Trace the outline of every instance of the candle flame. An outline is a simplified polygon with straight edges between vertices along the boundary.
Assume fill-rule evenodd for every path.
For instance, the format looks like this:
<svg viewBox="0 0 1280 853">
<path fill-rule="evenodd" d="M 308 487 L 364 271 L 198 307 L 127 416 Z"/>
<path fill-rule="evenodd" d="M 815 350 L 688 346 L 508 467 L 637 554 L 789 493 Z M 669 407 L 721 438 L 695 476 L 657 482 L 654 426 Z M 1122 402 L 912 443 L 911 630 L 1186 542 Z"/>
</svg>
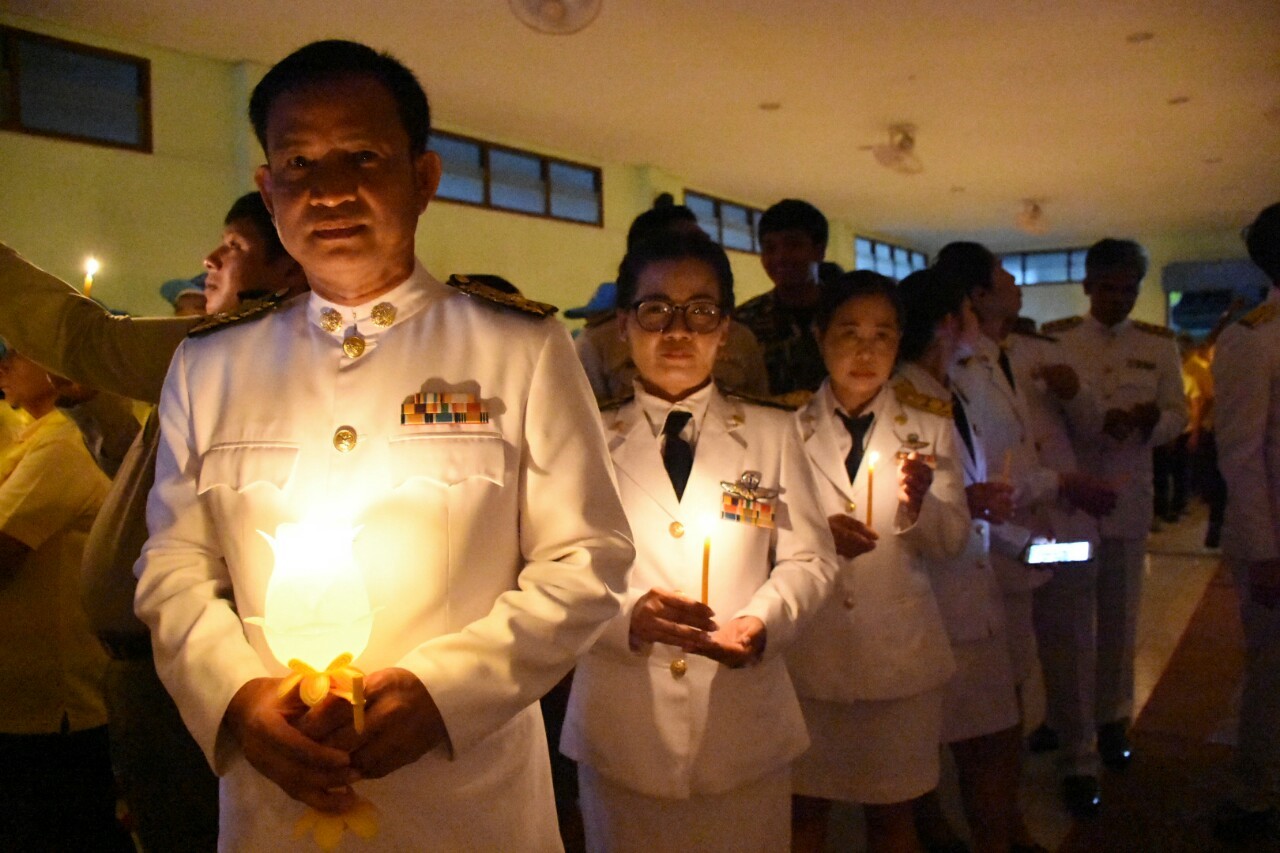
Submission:
<svg viewBox="0 0 1280 853">
<path fill-rule="evenodd" d="M 874 469 L 881 455 L 876 451 L 871 451 L 868 455 L 868 462 L 869 470 L 874 470 Z"/>
<path fill-rule="evenodd" d="M 85 261 L 84 266 L 85 274 L 91 278 L 97 274 L 100 268 L 99 262 L 94 256 L 89 256 Z"/>
</svg>

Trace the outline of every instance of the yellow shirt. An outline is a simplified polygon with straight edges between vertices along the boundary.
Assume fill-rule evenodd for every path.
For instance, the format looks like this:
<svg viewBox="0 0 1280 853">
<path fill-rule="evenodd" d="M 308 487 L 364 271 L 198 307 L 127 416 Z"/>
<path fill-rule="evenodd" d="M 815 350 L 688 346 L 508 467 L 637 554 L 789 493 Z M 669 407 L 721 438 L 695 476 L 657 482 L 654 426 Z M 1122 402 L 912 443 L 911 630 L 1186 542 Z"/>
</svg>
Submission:
<svg viewBox="0 0 1280 853">
<path fill-rule="evenodd" d="M 15 565 L 0 566 L 0 697 L 0 733 L 34 734 L 59 731 L 65 714 L 72 731 L 92 728 L 107 723 L 101 683 L 107 657 L 89 628 L 79 600 L 79 572 L 85 537 L 109 485 L 89 455 L 75 426 L 56 410 L 31 423 L 0 456 L 0 530 L 33 549 Z"/>
</svg>

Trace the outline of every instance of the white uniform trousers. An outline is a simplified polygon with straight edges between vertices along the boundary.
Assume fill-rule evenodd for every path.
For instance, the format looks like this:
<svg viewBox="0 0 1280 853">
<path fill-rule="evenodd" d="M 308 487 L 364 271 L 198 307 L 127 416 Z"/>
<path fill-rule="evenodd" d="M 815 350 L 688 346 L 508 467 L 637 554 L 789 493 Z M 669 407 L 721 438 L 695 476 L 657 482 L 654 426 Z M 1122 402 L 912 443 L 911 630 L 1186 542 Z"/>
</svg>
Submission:
<svg viewBox="0 0 1280 853">
<path fill-rule="evenodd" d="M 1136 649 L 1137 622 L 1145 557 L 1146 536 L 1139 538 L 1102 538 L 1098 551 L 1097 610 L 1097 670 L 1096 721 L 1099 726 L 1131 718 L 1134 711 L 1134 664 Z"/>
<path fill-rule="evenodd" d="M 1243 564 L 1232 564 L 1238 592 L 1246 647 L 1246 659 L 1235 763 L 1236 780 L 1232 797 L 1238 805 L 1250 811 L 1280 808 L 1280 608 L 1268 609 L 1251 601 L 1248 592 L 1247 567 Z"/>
<path fill-rule="evenodd" d="M 1098 566 L 1095 560 L 1086 563 L 1064 564 L 1055 568 L 1052 578 L 1034 591 L 1034 620 L 1046 695 L 1046 723 L 1060 735 L 1062 768 L 1069 775 L 1098 775 L 1099 760 L 1095 750 L 1095 702 L 1097 679 L 1097 656 L 1096 631 Z"/>
<path fill-rule="evenodd" d="M 651 853 L 655 851 L 695 851 L 710 853 L 789 853 L 791 830 L 791 786 L 789 766 L 726 793 L 692 796 L 687 799 L 662 798 L 645 795 L 608 780 L 586 764 L 579 764 L 580 803 L 588 853 Z"/>
</svg>

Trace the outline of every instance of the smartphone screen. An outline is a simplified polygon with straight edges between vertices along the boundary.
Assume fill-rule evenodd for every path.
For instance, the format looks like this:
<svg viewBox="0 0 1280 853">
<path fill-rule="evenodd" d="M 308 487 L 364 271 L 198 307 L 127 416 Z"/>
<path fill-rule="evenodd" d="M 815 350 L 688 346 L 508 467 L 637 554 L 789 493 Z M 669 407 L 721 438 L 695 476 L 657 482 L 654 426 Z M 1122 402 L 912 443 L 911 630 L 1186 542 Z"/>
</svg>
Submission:
<svg viewBox="0 0 1280 853">
<path fill-rule="evenodd" d="M 1028 547 L 1026 558 L 1026 563 L 1033 564 L 1072 562 L 1083 562 L 1091 559 L 1091 547 L 1089 541 L 1078 541 L 1074 542 L 1053 542 L 1033 544 Z"/>
</svg>

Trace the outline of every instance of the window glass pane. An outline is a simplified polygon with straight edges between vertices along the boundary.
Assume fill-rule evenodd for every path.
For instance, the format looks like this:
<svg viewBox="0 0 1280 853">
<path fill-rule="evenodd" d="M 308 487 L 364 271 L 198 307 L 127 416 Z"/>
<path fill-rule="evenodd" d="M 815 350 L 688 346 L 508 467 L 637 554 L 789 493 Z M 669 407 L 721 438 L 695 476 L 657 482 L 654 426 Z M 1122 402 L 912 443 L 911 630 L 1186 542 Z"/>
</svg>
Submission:
<svg viewBox="0 0 1280 853">
<path fill-rule="evenodd" d="M 489 154 L 490 176 L 490 202 L 492 206 L 533 213 L 546 213 L 544 184 L 542 178 L 540 158 L 499 149 L 491 148 Z"/>
<path fill-rule="evenodd" d="M 752 251 L 759 254 L 761 250 L 759 239 L 759 222 L 763 212 L 753 208 L 750 211 L 751 227 Z"/>
<path fill-rule="evenodd" d="M 430 148 L 439 154 L 443 163 L 443 171 L 438 192 L 440 198 L 477 203 L 484 203 L 484 177 L 481 158 L 481 146 L 477 143 L 436 134 L 432 139 Z"/>
<path fill-rule="evenodd" d="M 927 268 L 927 257 L 924 253 L 918 252 L 912 252 L 911 267 L 912 271 L 918 271 Z"/>
<path fill-rule="evenodd" d="M 552 161 L 549 165 L 549 173 L 551 184 L 551 216 L 585 222 L 598 222 L 600 218 L 600 200 L 596 185 L 596 174 L 593 170 Z"/>
<path fill-rule="evenodd" d="M 139 66 L 133 63 L 107 57 L 78 53 L 58 45 L 37 41 L 20 40 L 18 44 L 20 119 L 22 126 L 29 129 L 84 137 L 139 147 L 145 143 L 145 117 Z"/>
<path fill-rule="evenodd" d="M 1070 254 L 1070 280 L 1073 282 L 1082 282 L 1084 278 L 1085 268 L 1085 260 L 1087 253 L 1086 249 L 1073 250 Z"/>
<path fill-rule="evenodd" d="M 871 241 L 863 238 L 855 238 L 855 269 L 874 269 L 874 257 Z"/>
<path fill-rule="evenodd" d="M 747 209 L 738 205 L 721 203 L 720 208 L 721 218 L 723 229 L 723 244 L 725 248 L 729 248 L 750 251 L 752 247 L 752 239 L 749 215 Z"/>
<path fill-rule="evenodd" d="M 1057 283 L 1069 281 L 1067 272 L 1068 252 L 1037 252 L 1026 254 L 1025 259 L 1025 271 L 1026 283 L 1030 285 L 1046 283 Z"/>
<path fill-rule="evenodd" d="M 1016 284 L 1019 286 L 1025 285 L 1022 262 L 1023 255 L 1019 254 L 1007 254 L 1001 258 L 1001 263 L 1005 270 L 1009 272 L 1013 277 Z"/>
<path fill-rule="evenodd" d="M 874 254 L 877 259 L 882 260 L 892 260 L 892 249 L 893 247 L 887 244 L 877 242 L 873 244 L 874 246 Z"/>
<path fill-rule="evenodd" d="M 685 192 L 685 204 L 695 215 L 701 228 L 716 242 L 720 242 L 719 227 L 715 202 L 710 198 L 691 192 Z"/>
<path fill-rule="evenodd" d="M 900 280 L 910 274 L 912 270 L 911 261 L 911 254 L 907 249 L 896 248 L 894 252 L 894 277 Z"/>
</svg>

